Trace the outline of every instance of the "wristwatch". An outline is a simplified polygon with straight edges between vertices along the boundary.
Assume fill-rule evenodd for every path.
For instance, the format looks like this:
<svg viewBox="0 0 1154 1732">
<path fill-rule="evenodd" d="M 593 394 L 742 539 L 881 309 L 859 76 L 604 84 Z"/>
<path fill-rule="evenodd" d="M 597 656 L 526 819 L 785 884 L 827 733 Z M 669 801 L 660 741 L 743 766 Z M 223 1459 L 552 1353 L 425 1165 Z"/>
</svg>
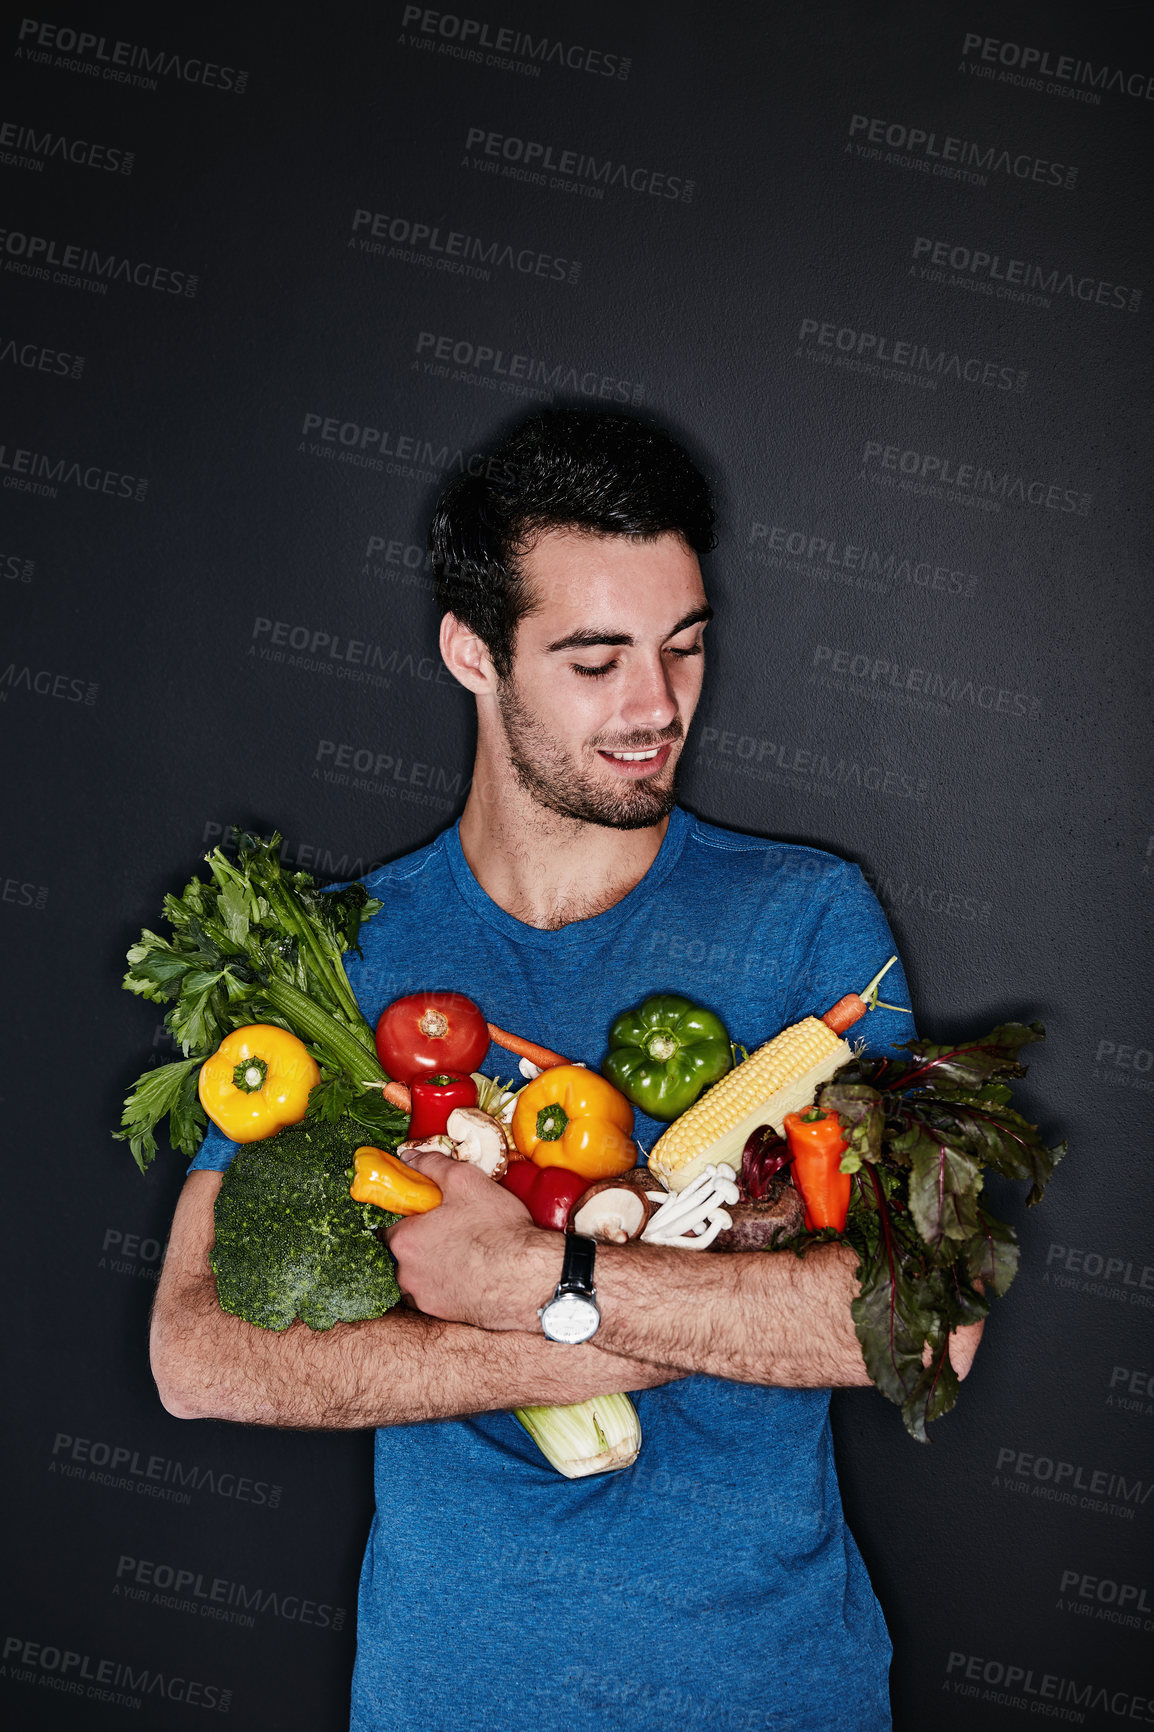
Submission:
<svg viewBox="0 0 1154 1732">
<path fill-rule="evenodd" d="M 593 1239 L 579 1234 L 567 1234 L 561 1276 L 553 1296 L 538 1312 L 545 1336 L 553 1341 L 575 1345 L 589 1340 L 599 1327 L 601 1316 L 596 1300 L 593 1279 L 596 1244 Z"/>
</svg>

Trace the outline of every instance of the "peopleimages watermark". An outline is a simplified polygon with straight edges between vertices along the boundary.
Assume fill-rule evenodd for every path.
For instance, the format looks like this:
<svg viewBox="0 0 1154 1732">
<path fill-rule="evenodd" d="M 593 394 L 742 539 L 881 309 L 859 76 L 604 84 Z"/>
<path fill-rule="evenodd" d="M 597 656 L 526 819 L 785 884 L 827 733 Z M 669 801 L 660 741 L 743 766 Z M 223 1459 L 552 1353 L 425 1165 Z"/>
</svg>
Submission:
<svg viewBox="0 0 1154 1732">
<path fill-rule="evenodd" d="M 1154 1631 L 1154 1609 L 1147 1586 L 1121 1582 L 1111 1577 L 1098 1576 L 1076 1568 L 1062 1570 L 1058 1591 L 1057 1609 L 1137 1631 Z M 1063 1606 L 1063 1596 L 1068 1602 Z"/>
<path fill-rule="evenodd" d="M 321 880 L 347 881 L 365 876 L 385 863 L 376 858 L 335 851 L 326 844 L 282 837 L 278 853 L 281 864 L 293 870 L 304 870 Z M 205 847 L 219 846 L 226 855 L 233 857 L 237 852 L 239 832 L 235 825 L 209 820 L 202 827 L 201 845 Z"/>
<path fill-rule="evenodd" d="M 0 365 L 8 365 L 17 369 L 78 380 L 83 376 L 86 363 L 85 357 L 58 350 L 40 342 L 0 336 Z"/>
<path fill-rule="evenodd" d="M 13 447 L 0 443 L 0 474 L 4 488 L 29 493 L 40 497 L 57 498 L 61 487 L 74 487 L 80 490 L 138 502 L 145 501 L 149 486 L 148 480 L 72 457 L 51 455 L 23 447 Z"/>
<path fill-rule="evenodd" d="M 1086 1716 L 1077 1710 L 1101 1711 L 1132 1722 L 1154 1725 L 1154 1699 L 1093 1681 L 1085 1682 L 1022 1665 L 952 1650 L 946 1662 L 946 1680 L 956 1694 L 1040 1716 L 1081 1724 Z"/>
<path fill-rule="evenodd" d="M 1041 92 L 1074 98 L 1094 104 L 1101 102 L 1099 92 L 1106 91 L 1154 102 L 1154 73 L 1140 72 L 1113 66 L 1107 62 L 1098 63 L 973 32 L 966 32 L 961 49 L 963 67 L 970 73 L 982 74 Z"/>
<path fill-rule="evenodd" d="M 1139 1265 L 1127 1257 L 1050 1242 L 1041 1283 L 1065 1290 L 1110 1299 L 1141 1308 L 1154 1309 L 1154 1264 Z"/>
<path fill-rule="evenodd" d="M 1093 495 L 1064 483 L 997 469 L 979 461 L 959 461 L 953 457 L 909 449 L 869 439 L 861 450 L 862 480 L 989 511 L 999 511 L 1003 504 L 1064 514 L 1089 515 Z"/>
<path fill-rule="evenodd" d="M 972 385 L 998 393 L 1025 391 L 1029 372 L 1019 367 L 906 338 L 899 338 L 807 317 L 802 319 L 797 334 L 798 353 L 832 367 L 887 381 L 915 384 L 923 389 L 936 390 L 940 381 Z"/>
<path fill-rule="evenodd" d="M 927 705 L 946 713 L 954 706 L 997 714 L 1036 717 L 1041 711 L 1041 700 L 1032 694 L 954 674 L 944 675 L 938 670 L 908 666 L 889 656 L 879 656 L 858 649 L 816 644 L 811 657 L 811 683 L 853 692 L 862 687 L 879 699 L 900 702 L 916 697 L 925 700 Z"/>
<path fill-rule="evenodd" d="M 40 1685 L 66 1694 L 140 1711 L 146 1697 L 156 1697 L 187 1706 L 228 1714 L 233 1691 L 216 1684 L 167 1673 L 136 1663 L 100 1657 L 68 1648 L 62 1643 L 42 1643 L 20 1635 L 6 1635 L 1 1658 L 7 1675 L 19 1682 Z"/>
<path fill-rule="evenodd" d="M 481 237 L 434 223 L 358 208 L 353 213 L 347 246 L 361 252 L 482 281 L 490 281 L 494 271 L 506 270 L 516 275 L 575 285 L 581 280 L 582 263 L 521 243 Z"/>
<path fill-rule="evenodd" d="M 1142 1092 L 1154 1092 L 1154 1077 L 1151 1073 L 1154 1062 L 1154 1051 L 1133 1042 L 1117 1041 L 1104 1037 L 1097 1043 L 1093 1080 L 1114 1088 L 1127 1087 Z"/>
<path fill-rule="evenodd" d="M 338 1632 L 344 1627 L 347 1610 L 310 1597 L 249 1585 L 197 1569 L 121 1554 L 116 1565 L 112 1594 L 209 1619 L 254 1628 L 255 1620 L 253 1613 L 272 1616 L 290 1622 Z"/>
<path fill-rule="evenodd" d="M 86 31 L 26 17 L 19 24 L 17 54 L 37 64 L 53 63 L 60 68 L 156 91 L 159 78 L 170 78 L 188 84 L 242 95 L 247 86 L 249 72 L 212 61 Z"/>
<path fill-rule="evenodd" d="M 734 729 L 705 726 L 698 733 L 695 763 L 722 774 L 743 777 L 835 799 L 845 789 L 926 803 L 929 799 L 933 783 L 929 777 L 862 760 L 827 747 L 788 742 L 776 742 Z"/>
<path fill-rule="evenodd" d="M 48 886 L 38 885 L 31 881 L 23 881 L 17 876 L 7 876 L 0 869 L 0 904 L 41 911 L 46 907 L 49 895 Z"/>
<path fill-rule="evenodd" d="M 10 662 L 0 672 L 0 702 L 6 702 L 11 692 L 23 692 L 57 701 L 92 706 L 97 702 L 99 684 L 59 671 L 34 667 L 31 663 L 22 665 Z"/>
<path fill-rule="evenodd" d="M 449 473 L 467 473 L 499 482 L 511 479 L 513 471 L 501 459 L 483 452 L 470 452 L 445 440 L 434 440 L 421 433 L 402 431 L 313 412 L 305 413 L 298 438 L 297 453 L 407 479 L 433 481 Z"/>
<path fill-rule="evenodd" d="M 930 884 L 882 872 L 874 873 L 863 869 L 863 875 L 888 913 L 901 914 L 913 909 L 954 920 L 988 926 L 992 907 L 990 900 L 939 884 Z"/>
<path fill-rule="evenodd" d="M 121 148 L 12 121 L 2 121 L 0 125 L 0 164 L 42 173 L 47 163 L 69 164 L 99 171 L 131 175 L 136 153 Z"/>
<path fill-rule="evenodd" d="M 551 190 L 569 191 L 601 201 L 607 188 L 670 201 L 692 203 L 696 182 L 685 177 L 608 157 L 601 158 L 577 147 L 524 138 L 473 124 L 466 131 L 464 165 Z"/>
<path fill-rule="evenodd" d="M 1144 291 L 1084 272 L 1012 257 L 985 248 L 924 236 L 915 237 L 910 255 L 920 279 L 1026 305 L 1049 308 L 1055 298 L 1065 297 L 1073 302 L 1135 313 L 1140 309 Z"/>
<path fill-rule="evenodd" d="M 539 78 L 542 66 L 623 81 L 628 78 L 632 63 L 629 57 L 547 35 L 537 37 L 525 30 L 408 3 L 400 16 L 402 31 L 409 31 L 408 45 L 496 69 Z"/>
<path fill-rule="evenodd" d="M 921 554 L 882 552 L 825 529 L 818 532 L 752 520 L 748 542 L 751 558 L 764 565 L 889 596 L 899 584 L 931 593 L 970 599 L 976 593 L 979 581 L 976 574 Z"/>
<path fill-rule="evenodd" d="M 372 535 L 367 540 L 360 570 L 360 575 L 420 589 L 429 594 L 433 593 L 433 565 L 431 553 L 424 544 L 403 540 L 399 537 Z"/>
<path fill-rule="evenodd" d="M 30 584 L 35 577 L 36 563 L 35 558 L 0 551 L 0 580 Z"/>
<path fill-rule="evenodd" d="M 989 174 L 1003 174 L 1012 179 L 1072 190 L 1077 184 L 1079 168 L 995 145 L 988 145 L 917 126 L 854 113 L 849 120 L 847 151 L 865 158 L 979 186 L 987 186 Z"/>
<path fill-rule="evenodd" d="M 1137 1510 L 1149 1504 L 1154 1484 L 1138 1475 L 1133 1477 L 1113 1469 L 1094 1468 L 1009 1446 L 998 1448 L 993 1485 L 1071 1507 L 1133 1520 Z"/>
<path fill-rule="evenodd" d="M 109 1226 L 104 1232 L 97 1267 L 116 1274 L 125 1274 L 155 1283 L 160 1275 L 165 1243 L 158 1238 Z M 177 1045 L 162 1022 L 158 1027 L 159 1033 L 168 1038 L 168 1043 L 174 1050 Z M 153 1048 L 159 1043 L 154 1033 Z"/>
<path fill-rule="evenodd" d="M 115 251 L 101 252 L 94 248 L 20 230 L 0 229 L 0 249 L 5 254 L 4 269 L 17 274 L 105 295 L 111 282 L 186 298 L 196 297 L 199 276 Z"/>
<path fill-rule="evenodd" d="M 262 643 L 258 652 L 256 642 L 249 643 L 248 655 L 303 670 L 372 685 L 387 686 L 391 681 L 383 676 L 403 675 L 423 682 L 456 686 L 456 682 L 439 657 L 418 654 L 355 638 L 326 629 L 256 615 L 251 636 Z"/>
<path fill-rule="evenodd" d="M 552 402 L 557 394 L 634 406 L 641 404 L 645 392 L 642 383 L 621 379 L 606 371 L 540 359 L 532 354 L 514 351 L 486 343 L 423 330 L 417 334 L 414 353 L 424 375 L 485 388 L 503 394 Z"/>
<path fill-rule="evenodd" d="M 283 1489 L 280 1485 L 218 1468 L 186 1463 L 127 1445 L 60 1432 L 56 1434 L 47 1470 L 65 1477 L 184 1505 L 191 1504 L 191 1492 L 205 1492 L 234 1501 L 275 1510 L 280 1507 Z"/>
<path fill-rule="evenodd" d="M 1141 1417 L 1150 1417 L 1154 1411 L 1154 1373 L 1147 1369 L 1133 1369 L 1129 1367 L 1116 1365 L 1111 1369 L 1105 1403 L 1108 1407 Z"/>
</svg>

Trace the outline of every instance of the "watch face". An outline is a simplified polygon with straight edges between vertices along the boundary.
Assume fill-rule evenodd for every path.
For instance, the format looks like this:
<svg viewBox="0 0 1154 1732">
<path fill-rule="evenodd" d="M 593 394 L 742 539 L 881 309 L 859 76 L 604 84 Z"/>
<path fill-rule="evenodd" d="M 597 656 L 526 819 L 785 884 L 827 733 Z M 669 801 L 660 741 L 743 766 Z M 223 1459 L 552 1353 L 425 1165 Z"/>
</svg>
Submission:
<svg viewBox="0 0 1154 1732">
<path fill-rule="evenodd" d="M 576 1344 L 588 1340 L 599 1326 L 600 1314 L 594 1299 L 575 1293 L 567 1293 L 554 1298 L 543 1308 L 541 1321 L 544 1332 L 549 1339 L 568 1344 Z"/>
</svg>

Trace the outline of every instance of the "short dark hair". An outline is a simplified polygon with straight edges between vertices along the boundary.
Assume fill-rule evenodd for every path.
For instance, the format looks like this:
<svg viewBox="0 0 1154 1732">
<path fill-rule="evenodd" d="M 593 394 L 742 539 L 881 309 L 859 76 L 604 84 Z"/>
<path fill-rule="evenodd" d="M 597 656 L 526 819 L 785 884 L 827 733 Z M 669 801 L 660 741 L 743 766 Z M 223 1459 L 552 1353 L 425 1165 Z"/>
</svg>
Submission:
<svg viewBox="0 0 1154 1732">
<path fill-rule="evenodd" d="M 683 447 L 661 428 L 619 412 L 559 409 L 542 411 L 514 427 L 480 467 L 482 473 L 465 472 L 449 481 L 437 502 L 429 533 L 436 597 L 442 613 L 451 612 L 486 644 L 499 678 L 511 673 L 516 629 L 533 601 L 520 560 L 538 534 L 553 529 L 574 528 L 594 534 L 651 540 L 672 531 L 700 556 L 715 545 L 715 512 L 708 482 Z"/>
</svg>

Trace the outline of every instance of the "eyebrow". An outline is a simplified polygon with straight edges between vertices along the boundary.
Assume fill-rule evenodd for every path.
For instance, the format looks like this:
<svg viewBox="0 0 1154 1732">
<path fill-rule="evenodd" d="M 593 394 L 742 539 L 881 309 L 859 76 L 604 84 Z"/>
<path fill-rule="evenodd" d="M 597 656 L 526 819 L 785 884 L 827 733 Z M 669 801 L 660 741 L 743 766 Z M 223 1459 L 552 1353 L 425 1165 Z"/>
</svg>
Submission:
<svg viewBox="0 0 1154 1732">
<path fill-rule="evenodd" d="M 596 646 L 631 646 L 636 642 L 631 634 L 602 631 L 595 628 L 583 628 L 549 644 L 547 648 L 549 652 Z M 713 609 L 707 604 L 693 610 L 682 618 L 666 635 L 672 638 L 695 624 L 708 622 L 713 616 Z"/>
</svg>

